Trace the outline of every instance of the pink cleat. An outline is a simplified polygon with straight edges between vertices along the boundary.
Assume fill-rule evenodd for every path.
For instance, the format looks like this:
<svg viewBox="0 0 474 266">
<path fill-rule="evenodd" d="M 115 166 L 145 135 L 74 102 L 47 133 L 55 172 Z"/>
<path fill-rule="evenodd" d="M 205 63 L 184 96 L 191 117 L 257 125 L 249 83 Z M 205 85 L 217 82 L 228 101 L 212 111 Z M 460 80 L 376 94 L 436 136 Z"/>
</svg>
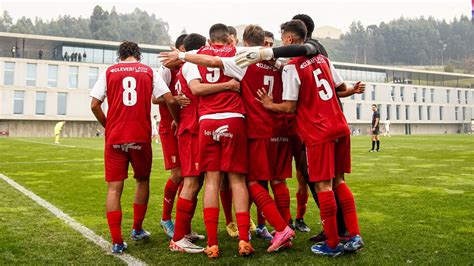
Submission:
<svg viewBox="0 0 474 266">
<path fill-rule="evenodd" d="M 284 230 L 280 232 L 276 232 L 270 246 L 267 250 L 267 252 L 272 252 L 277 251 L 281 248 L 287 246 L 287 242 L 294 238 L 295 234 L 293 230 L 288 226 L 286 226 Z"/>
</svg>

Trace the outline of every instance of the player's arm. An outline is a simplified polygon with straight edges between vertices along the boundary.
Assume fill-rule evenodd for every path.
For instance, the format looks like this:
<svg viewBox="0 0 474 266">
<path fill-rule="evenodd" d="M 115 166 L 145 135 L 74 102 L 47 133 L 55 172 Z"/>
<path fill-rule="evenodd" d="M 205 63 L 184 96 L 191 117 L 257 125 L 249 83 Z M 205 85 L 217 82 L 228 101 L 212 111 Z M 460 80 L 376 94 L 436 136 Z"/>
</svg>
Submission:
<svg viewBox="0 0 474 266">
<path fill-rule="evenodd" d="M 379 119 L 380 121 L 379 117 L 376 117 L 374 125 L 374 131 L 376 127 L 379 126 Z"/>
<path fill-rule="evenodd" d="M 234 79 L 232 79 L 226 82 L 213 84 L 209 84 L 201 83 L 201 80 L 197 79 L 193 79 L 188 84 L 191 91 L 194 95 L 199 96 L 203 96 L 212 94 L 224 91 L 229 90 L 236 92 L 240 92 L 240 82 Z"/>
<path fill-rule="evenodd" d="M 106 124 L 106 117 L 101 107 L 102 101 L 93 97 L 91 103 L 91 109 L 94 115 L 100 124 L 105 128 Z"/>
<path fill-rule="evenodd" d="M 259 90 L 258 89 L 257 94 L 259 98 L 255 99 L 260 102 L 266 109 L 276 112 L 283 113 L 294 113 L 296 110 L 296 101 L 284 101 L 280 103 L 274 103 L 273 101 L 273 97 L 270 95 L 268 95 L 267 91 L 263 88 Z"/>
<path fill-rule="evenodd" d="M 339 98 L 348 97 L 353 95 L 354 94 L 359 94 L 364 93 L 366 84 L 359 81 L 352 87 L 346 87 L 348 86 L 344 83 L 343 82 L 340 86 L 336 87 L 337 94 Z"/>
<path fill-rule="evenodd" d="M 162 77 L 155 71 L 153 71 L 153 97 L 152 101 L 156 98 L 162 98 L 165 102 L 167 105 L 171 115 L 176 123 L 180 122 L 179 121 L 179 105 L 172 94 L 171 93 L 168 87 Z"/>
<path fill-rule="evenodd" d="M 91 102 L 91 110 L 98 121 L 105 129 L 106 123 L 106 117 L 101 107 L 101 105 L 106 97 L 107 84 L 106 81 L 106 71 L 105 72 L 104 70 L 98 78 L 91 91 L 90 95 L 92 99 Z"/>
</svg>

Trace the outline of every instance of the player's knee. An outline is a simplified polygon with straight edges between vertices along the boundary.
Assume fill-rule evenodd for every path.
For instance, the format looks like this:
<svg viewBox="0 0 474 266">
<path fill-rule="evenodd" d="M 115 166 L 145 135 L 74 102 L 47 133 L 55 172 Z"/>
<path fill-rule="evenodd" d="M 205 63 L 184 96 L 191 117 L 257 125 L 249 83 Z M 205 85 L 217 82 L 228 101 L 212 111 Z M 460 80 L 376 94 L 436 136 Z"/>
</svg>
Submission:
<svg viewBox="0 0 474 266">
<path fill-rule="evenodd" d="M 318 192 L 331 191 L 332 189 L 332 182 L 329 180 L 325 181 L 323 181 L 315 182 L 314 186 L 317 193 Z"/>
<path fill-rule="evenodd" d="M 171 174 L 170 178 L 173 182 L 173 183 L 177 184 L 181 182 L 182 179 L 181 174 L 181 169 L 178 167 L 171 169 Z"/>
</svg>

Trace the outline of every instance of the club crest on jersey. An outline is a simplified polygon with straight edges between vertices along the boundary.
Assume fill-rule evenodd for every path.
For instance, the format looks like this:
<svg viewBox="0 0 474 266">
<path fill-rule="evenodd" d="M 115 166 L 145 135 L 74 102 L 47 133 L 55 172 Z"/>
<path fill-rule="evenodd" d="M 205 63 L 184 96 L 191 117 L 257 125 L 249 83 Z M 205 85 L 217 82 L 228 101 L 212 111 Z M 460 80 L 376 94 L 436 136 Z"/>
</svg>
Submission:
<svg viewBox="0 0 474 266">
<path fill-rule="evenodd" d="M 223 125 L 225 126 L 222 126 L 213 131 L 211 131 L 205 130 L 204 133 L 205 136 L 212 136 L 213 140 L 216 141 L 220 141 L 221 136 L 222 137 L 233 138 L 233 134 L 228 131 L 229 126 L 227 125 Z"/>
</svg>

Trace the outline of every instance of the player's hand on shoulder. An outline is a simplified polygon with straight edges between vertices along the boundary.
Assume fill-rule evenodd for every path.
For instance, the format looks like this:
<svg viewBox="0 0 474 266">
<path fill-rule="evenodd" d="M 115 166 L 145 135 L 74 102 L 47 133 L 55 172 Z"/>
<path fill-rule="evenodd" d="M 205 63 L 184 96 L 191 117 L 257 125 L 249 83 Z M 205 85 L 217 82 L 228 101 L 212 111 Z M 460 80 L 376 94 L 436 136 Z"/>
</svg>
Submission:
<svg viewBox="0 0 474 266">
<path fill-rule="evenodd" d="M 178 95 L 174 96 L 175 99 L 180 106 L 184 107 L 190 104 L 191 102 L 191 100 L 185 96 L 181 94 L 182 95 Z"/>
<path fill-rule="evenodd" d="M 166 66 L 167 65 L 174 62 L 179 61 L 179 50 L 175 50 L 177 49 L 174 50 L 170 52 L 161 52 L 158 56 L 159 59 L 162 64 Z"/>
<path fill-rule="evenodd" d="M 241 91 L 240 86 L 240 82 L 235 79 L 232 79 L 227 82 L 227 88 L 232 91 L 235 92 L 240 93 Z"/>
<path fill-rule="evenodd" d="M 269 95 L 266 90 L 266 89 L 262 87 L 261 89 L 257 91 L 257 95 L 259 96 L 254 98 L 261 103 L 265 108 L 270 108 L 270 107 L 273 103 L 273 98 L 271 94 Z"/>
</svg>

